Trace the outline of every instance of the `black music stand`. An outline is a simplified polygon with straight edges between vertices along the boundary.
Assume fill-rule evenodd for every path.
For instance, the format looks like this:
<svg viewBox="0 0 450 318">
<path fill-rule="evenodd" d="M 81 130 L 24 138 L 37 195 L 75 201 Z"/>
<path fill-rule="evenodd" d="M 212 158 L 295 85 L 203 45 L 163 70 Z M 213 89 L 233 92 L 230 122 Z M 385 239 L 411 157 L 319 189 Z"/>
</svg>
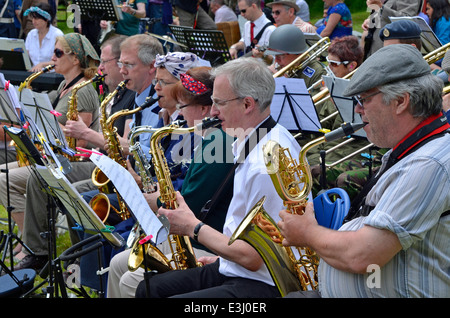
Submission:
<svg viewBox="0 0 450 318">
<path fill-rule="evenodd" d="M 275 91 L 271 106 L 271 114 L 275 121 L 287 129 L 292 132 L 296 132 L 317 134 L 320 133 L 321 126 L 318 115 L 311 98 L 305 83 L 304 79 L 280 77 L 275 79 L 276 85 Z"/>
<path fill-rule="evenodd" d="M 222 31 L 211 30 L 184 29 L 183 32 L 190 52 L 194 53 L 201 58 L 209 61 L 213 67 L 224 64 L 232 59 L 231 58 L 226 40 Z"/>
<path fill-rule="evenodd" d="M 173 25 L 169 25 L 169 28 L 171 32 L 171 34 L 175 39 L 178 42 L 186 46 L 180 46 L 181 51 L 185 52 L 189 52 L 189 49 L 188 44 L 185 37 L 184 30 L 193 30 L 193 28 L 192 27 Z"/>
<path fill-rule="evenodd" d="M 115 0 L 75 0 L 74 2 L 80 7 L 82 19 L 91 20 L 95 19 L 111 21 L 118 21 L 123 19 L 122 12 L 119 7 L 119 1 Z"/>
<path fill-rule="evenodd" d="M 0 76 L 0 122 L 9 125 L 9 127 L 14 128 L 14 125 L 20 127 L 22 123 L 16 110 L 21 106 L 15 105 L 18 103 L 17 94 L 13 85 L 9 85 L 5 80 L 2 73 Z M 9 175 L 7 151 L 8 151 L 7 146 L 6 130 L 7 126 L 5 125 L 3 129 L 5 130 L 4 136 L 5 152 L 5 168 L 0 172 L 5 173 L 6 177 L 7 204 L 6 208 L 8 219 L 8 232 L 5 237 L 6 237 L 4 248 L 5 248 L 4 252 L 2 256 L 2 261 L 5 260 L 8 248 L 10 252 L 11 271 L 13 271 L 13 241 L 15 240 L 24 247 L 25 247 L 30 254 L 34 254 L 13 231 L 13 223 L 11 214 L 14 208 L 11 204 L 10 200 L 9 179 Z M 0 269 L 1 274 L 2 269 Z"/>
</svg>

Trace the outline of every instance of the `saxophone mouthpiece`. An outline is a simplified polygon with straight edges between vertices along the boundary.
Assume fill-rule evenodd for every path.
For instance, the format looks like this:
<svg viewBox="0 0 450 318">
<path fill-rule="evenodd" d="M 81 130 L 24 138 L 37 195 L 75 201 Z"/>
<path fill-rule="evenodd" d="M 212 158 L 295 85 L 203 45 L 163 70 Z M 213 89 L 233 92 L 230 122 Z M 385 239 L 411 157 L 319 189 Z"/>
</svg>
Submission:
<svg viewBox="0 0 450 318">
<path fill-rule="evenodd" d="M 200 125 L 199 129 L 203 129 L 202 130 L 214 127 L 218 127 L 221 123 L 223 121 L 216 117 L 211 117 L 213 118 L 205 118 Z"/>
<path fill-rule="evenodd" d="M 44 73 L 45 73 L 51 70 L 56 66 L 54 65 L 49 65 L 43 68 L 42 69 L 41 71 Z"/>
<path fill-rule="evenodd" d="M 144 111 L 144 109 L 149 107 L 156 103 L 160 98 L 160 96 L 158 96 L 155 98 L 152 97 L 150 98 L 147 97 L 146 101 L 140 106 L 142 112 L 143 109 Z"/>
<path fill-rule="evenodd" d="M 344 137 L 352 134 L 358 130 L 364 127 L 367 123 L 356 123 L 358 124 L 352 123 L 343 123 L 340 128 L 338 128 L 330 132 L 325 134 L 325 139 L 327 142 L 342 138 Z"/>
</svg>

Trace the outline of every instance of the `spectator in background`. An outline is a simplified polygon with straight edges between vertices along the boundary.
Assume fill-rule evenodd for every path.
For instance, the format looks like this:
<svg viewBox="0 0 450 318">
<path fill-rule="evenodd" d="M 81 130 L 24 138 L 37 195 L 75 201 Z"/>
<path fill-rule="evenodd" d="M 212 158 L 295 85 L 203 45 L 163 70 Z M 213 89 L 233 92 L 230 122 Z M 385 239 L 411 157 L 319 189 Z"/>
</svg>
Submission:
<svg viewBox="0 0 450 318">
<path fill-rule="evenodd" d="M 440 41 L 442 45 L 444 45 L 450 42 L 450 3 L 446 0 L 428 0 L 426 7 L 426 12 L 429 18 L 429 22 L 432 29 Z"/>
<path fill-rule="evenodd" d="M 208 14 L 199 4 L 204 0 L 173 0 L 172 3 L 175 12 L 178 17 L 178 22 L 180 26 L 187 26 L 195 28 L 193 29 L 210 30 L 216 30 L 217 28 L 214 21 Z"/>
<path fill-rule="evenodd" d="M 14 22 L 15 12 L 14 2 L 7 0 L 0 0 L 0 16 L 1 20 L 0 25 L 0 37 L 17 38 L 18 34 L 17 34 Z"/>
<path fill-rule="evenodd" d="M 15 13 L 14 20 L 14 24 L 16 29 L 17 37 L 20 38 L 21 34 L 21 28 L 20 15 L 22 4 L 22 0 L 14 0 L 14 9 Z"/>
<path fill-rule="evenodd" d="M 343 36 L 352 35 L 353 30 L 352 25 L 352 19 L 350 11 L 346 5 L 345 5 L 343 0 L 323 0 L 325 5 L 329 6 L 323 25 L 317 29 L 317 33 L 324 37 L 328 37 L 332 39 Z"/>
<path fill-rule="evenodd" d="M 296 13 L 296 15 L 306 22 L 310 22 L 310 14 L 309 7 L 308 3 L 304 0 L 296 0 L 296 3 L 300 10 Z"/>
<path fill-rule="evenodd" d="M 173 23 L 172 11 L 172 7 L 169 0 L 149 0 L 146 9 L 146 17 L 155 20 L 153 21 L 149 20 L 148 27 L 148 32 L 160 35 L 167 35 L 170 31 L 168 25 Z M 146 28 L 144 28 L 140 33 L 144 33 Z"/>
<path fill-rule="evenodd" d="M 28 16 L 31 18 L 34 29 L 31 30 L 28 35 L 25 42 L 25 46 L 32 62 L 32 72 L 37 72 L 48 65 L 53 64 L 52 59 L 57 36 L 63 36 L 63 32 L 59 29 L 53 26 L 52 24 L 55 17 L 55 13 L 49 4 L 45 3 L 41 3 L 36 6 L 31 7 L 24 12 L 24 16 Z"/>
<path fill-rule="evenodd" d="M 315 28 L 311 24 L 306 22 L 296 15 L 300 10 L 300 9 L 294 0 L 275 0 L 271 3 L 268 3 L 267 6 L 273 10 L 271 12 L 277 26 L 278 27 L 284 24 L 292 24 L 298 27 L 304 33 L 316 33 Z"/>
<path fill-rule="evenodd" d="M 210 7 L 211 11 L 214 15 L 214 19 L 215 23 L 217 23 L 229 21 L 238 21 L 237 16 L 235 12 L 229 7 L 225 5 L 224 0 L 211 0 Z"/>
</svg>

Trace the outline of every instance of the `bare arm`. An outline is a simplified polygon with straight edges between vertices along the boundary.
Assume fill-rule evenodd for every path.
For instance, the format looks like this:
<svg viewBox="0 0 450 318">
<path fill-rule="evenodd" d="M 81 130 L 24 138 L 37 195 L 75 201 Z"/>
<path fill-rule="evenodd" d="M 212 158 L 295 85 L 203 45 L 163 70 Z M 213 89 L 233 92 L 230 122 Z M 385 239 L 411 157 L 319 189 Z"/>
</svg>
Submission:
<svg viewBox="0 0 450 318">
<path fill-rule="evenodd" d="M 309 202 L 304 215 L 294 215 L 285 211 L 280 211 L 280 216 L 283 220 L 278 223 L 284 237 L 283 245 L 290 246 L 309 246 L 329 265 L 341 270 L 354 273 L 366 273 L 368 265 L 376 264 L 381 267 L 386 264 L 389 260 L 401 250 L 401 245 L 397 236 L 393 233 L 387 230 L 378 229 L 370 226 L 365 226 L 356 231 L 338 231 L 329 229 L 318 225 L 313 213 L 313 204 Z"/>
</svg>

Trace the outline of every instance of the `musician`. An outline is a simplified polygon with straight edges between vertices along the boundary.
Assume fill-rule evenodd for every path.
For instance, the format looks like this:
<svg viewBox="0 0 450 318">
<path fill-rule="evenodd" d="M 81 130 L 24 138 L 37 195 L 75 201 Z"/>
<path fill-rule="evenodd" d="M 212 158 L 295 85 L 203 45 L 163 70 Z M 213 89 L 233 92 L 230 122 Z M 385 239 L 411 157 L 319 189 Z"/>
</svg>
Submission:
<svg viewBox="0 0 450 318">
<path fill-rule="evenodd" d="M 195 151 L 194 156 L 182 185 L 181 192 L 185 199 L 199 217 L 202 208 L 208 200 L 214 198 L 210 212 L 202 218 L 204 222 L 219 230 L 223 227 L 227 207 L 232 195 L 232 158 L 227 158 L 231 153 L 232 138 L 219 129 L 214 128 L 204 131 L 200 151 Z M 188 127 L 192 127 L 202 119 L 210 116 L 213 81 L 210 76 L 210 67 L 196 67 L 189 70 L 185 74 L 181 74 L 181 80 L 172 87 L 170 95 L 178 101 L 177 107 L 187 122 Z M 143 280 L 144 269 L 139 267 L 135 272 L 128 271 L 127 264 L 131 250 L 127 250 L 112 258 L 108 277 L 107 298 L 133 298 L 139 282 Z M 213 254 L 202 245 L 191 239 L 191 243 L 197 258 Z M 157 199 L 159 192 L 144 195 L 153 211 L 157 211 L 159 205 Z M 166 254 L 171 254 L 166 242 L 159 246 L 160 251 Z M 230 174 L 228 180 L 225 179 Z"/>
<path fill-rule="evenodd" d="M 283 245 L 308 246 L 315 250 L 322 260 L 319 269 L 319 295 L 323 297 L 447 297 L 450 286 L 448 232 L 450 224 L 450 196 L 449 192 L 450 146 L 449 125 L 442 113 L 442 82 L 430 73 L 428 64 L 417 49 L 409 45 L 400 44 L 382 48 L 368 58 L 358 69 L 344 92 L 345 96 L 356 96 L 359 101 L 354 110 L 361 115 L 369 141 L 381 148 L 391 148 L 383 158 L 383 164 L 376 178 L 361 193 L 352 205 L 342 227 L 337 231 L 318 226 L 313 213 L 313 204 L 309 202 L 304 215 L 294 215 L 281 210 L 279 223 L 284 239 Z M 295 296 L 305 296 L 303 292 Z"/>
<path fill-rule="evenodd" d="M 75 33 L 70 33 L 56 39 L 55 50 L 52 59 L 55 66 L 55 72 L 63 75 L 64 79 L 57 90 L 56 99 L 52 101 L 56 112 L 62 114 L 57 119 L 64 132 L 71 93 L 75 85 L 91 79 L 95 76 L 100 59 L 89 41 L 82 35 Z M 13 203 L 17 209 L 17 213 L 21 213 L 24 219 L 20 226 L 25 244 L 32 246 L 36 242 L 36 249 L 31 248 L 38 256 L 29 255 L 25 256 L 22 254 L 17 258 L 24 257 L 15 268 L 30 268 L 30 266 L 43 266 L 47 260 L 46 251 L 47 241 L 42 239 L 38 230 L 36 238 L 29 238 L 30 232 L 25 225 L 28 221 L 24 215 L 26 210 L 25 199 L 28 199 L 26 184 L 30 175 L 36 176 L 30 173 L 30 167 L 21 167 L 14 170 L 13 174 L 20 173 L 20 177 L 16 177 L 14 182 L 10 170 L 10 190 L 14 189 Z M 79 119 L 93 129 L 99 129 L 98 117 L 99 97 L 93 85 L 86 85 L 77 91 L 77 107 Z M 92 162 L 83 162 L 73 167 L 71 174 L 84 179 L 90 178 L 90 174 L 94 166 Z M 46 196 L 42 196 L 42 191 L 37 196 L 43 198 L 43 204 L 35 208 L 41 208 L 42 223 L 47 226 Z M 81 146 L 88 145 L 88 141 L 80 139 L 76 143 Z M 2 197 L 3 195 L 3 185 L 7 183 L 2 181 Z M 36 227 L 33 221 L 31 228 Z M 39 244 L 43 240 L 45 244 Z M 44 245 L 45 249 L 41 250 Z"/>
<path fill-rule="evenodd" d="M 217 254 L 218 258 L 204 260 L 205 266 L 181 271 L 171 271 L 153 276 L 150 281 L 150 297 L 257 297 L 277 297 L 279 293 L 272 280 L 268 271 L 257 251 L 243 240 L 229 246 L 228 242 L 231 235 L 247 213 L 262 196 L 267 196 L 265 208 L 270 214 L 283 204 L 266 172 L 266 168 L 261 158 L 263 145 L 270 139 L 276 140 L 285 147 L 289 148 L 293 156 L 298 156 L 300 148 L 298 144 L 289 132 L 274 122 L 270 115 L 270 106 L 275 87 L 273 76 L 261 60 L 250 58 L 239 58 L 226 63 L 213 71 L 214 80 L 212 116 L 216 116 L 222 120 L 222 128 L 228 134 L 237 138 L 233 145 L 233 153 L 235 161 L 240 163 L 235 172 L 232 198 L 228 209 L 223 231 L 218 231 L 200 221 L 194 214 L 181 195 L 177 194 L 178 209 L 172 210 L 159 208 L 158 213 L 167 217 L 171 225 L 171 233 L 179 235 L 187 235 Z M 145 284 L 141 282 L 136 293 L 136 297 L 145 297 Z M 248 151 L 248 157 L 240 157 Z"/>
<path fill-rule="evenodd" d="M 266 17 L 261 8 L 261 0 L 239 0 L 238 3 L 239 11 L 244 18 L 248 20 L 245 24 L 241 39 L 236 43 L 230 46 L 230 54 L 232 58 L 237 58 L 239 52 L 243 52 L 244 54 L 249 53 L 249 54 L 256 45 L 261 46 L 267 46 L 271 34 L 276 28 L 267 17 Z"/>
<path fill-rule="evenodd" d="M 311 33 L 315 34 L 316 30 L 311 24 L 304 21 L 298 15 L 300 8 L 297 4 L 295 0 L 276 0 L 272 2 L 267 4 L 267 8 L 268 7 L 272 9 L 272 15 L 274 19 L 277 26 L 278 27 L 285 24 L 292 24 L 300 28 L 303 33 Z"/>
<path fill-rule="evenodd" d="M 303 53 L 307 51 L 308 47 L 303 32 L 295 26 L 291 24 L 286 24 L 276 28 L 271 34 L 265 55 L 271 55 L 275 56 L 275 63 L 269 67 L 273 73 L 289 65 Z M 303 79 L 308 88 L 321 79 L 323 75 L 326 75 L 326 70 L 318 61 L 314 60 L 301 69 L 296 70 L 294 77 Z M 311 96 L 318 92 L 320 88 L 315 88 L 310 92 Z"/>
<path fill-rule="evenodd" d="M 389 0 L 385 1 L 381 0 L 366 0 L 368 8 L 372 10 L 372 12 L 368 18 L 364 22 L 362 26 L 363 29 L 362 44 L 366 58 L 382 47 L 383 43 L 379 36 L 379 31 L 387 24 L 391 23 L 390 17 L 417 16 L 421 11 L 421 7 L 422 1 L 412 0 Z"/>
<path fill-rule="evenodd" d="M 215 25 L 214 21 L 208 14 L 202 6 L 201 3 L 204 0 L 172 0 L 171 2 L 176 16 L 178 17 L 179 25 L 184 26 L 191 27 L 195 29 L 206 30 L 216 30 L 217 26 Z"/>
<path fill-rule="evenodd" d="M 422 47 L 421 34 L 421 30 L 419 26 L 416 22 L 409 20 L 398 20 L 388 24 L 379 31 L 379 36 L 384 46 L 395 44 L 409 44 L 414 46 L 420 51 Z"/>
</svg>

